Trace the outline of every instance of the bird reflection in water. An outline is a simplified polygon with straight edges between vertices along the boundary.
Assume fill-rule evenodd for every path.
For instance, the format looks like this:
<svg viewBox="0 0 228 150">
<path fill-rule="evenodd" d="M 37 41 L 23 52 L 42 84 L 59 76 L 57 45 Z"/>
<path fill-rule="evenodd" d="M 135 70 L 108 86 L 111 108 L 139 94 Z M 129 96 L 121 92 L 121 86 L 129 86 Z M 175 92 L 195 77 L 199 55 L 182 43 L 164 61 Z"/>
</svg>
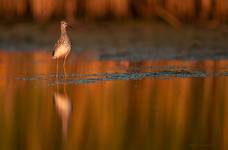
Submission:
<svg viewBox="0 0 228 150">
<path fill-rule="evenodd" d="M 61 120 L 62 124 L 62 129 L 64 137 L 68 136 L 67 135 L 67 134 L 69 123 L 70 118 L 72 110 L 72 104 L 68 96 L 67 95 L 56 92 L 54 95 L 54 104 L 57 112 Z"/>
<path fill-rule="evenodd" d="M 63 85 L 64 92 L 62 93 L 60 92 L 58 82 L 57 84 L 57 92 L 55 92 L 53 98 L 54 98 L 54 102 L 55 108 L 59 117 L 60 117 L 62 124 L 62 130 L 64 137 L 66 137 L 68 132 L 69 123 L 72 111 L 72 103 L 69 97 L 68 96 L 66 89 L 66 85 Z"/>
</svg>

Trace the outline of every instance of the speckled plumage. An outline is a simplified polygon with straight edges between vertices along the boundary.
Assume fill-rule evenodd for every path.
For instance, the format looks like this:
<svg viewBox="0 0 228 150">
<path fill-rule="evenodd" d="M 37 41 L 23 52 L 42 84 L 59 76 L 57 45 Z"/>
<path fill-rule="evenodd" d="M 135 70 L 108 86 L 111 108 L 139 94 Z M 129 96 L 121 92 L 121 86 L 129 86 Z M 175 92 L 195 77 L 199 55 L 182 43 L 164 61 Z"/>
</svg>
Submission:
<svg viewBox="0 0 228 150">
<path fill-rule="evenodd" d="M 61 35 L 59 39 L 56 43 L 53 50 L 52 54 L 52 58 L 55 59 L 66 57 L 67 57 L 67 56 L 69 53 L 71 49 L 71 43 L 66 31 L 67 23 L 65 21 L 61 21 Z"/>
</svg>

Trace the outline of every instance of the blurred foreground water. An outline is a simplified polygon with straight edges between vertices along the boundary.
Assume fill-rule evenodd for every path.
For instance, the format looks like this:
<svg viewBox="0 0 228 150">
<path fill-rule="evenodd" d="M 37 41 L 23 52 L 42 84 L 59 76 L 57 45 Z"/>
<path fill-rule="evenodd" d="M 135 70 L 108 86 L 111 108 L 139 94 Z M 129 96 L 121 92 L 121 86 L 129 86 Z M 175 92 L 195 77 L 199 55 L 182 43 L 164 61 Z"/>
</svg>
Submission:
<svg viewBox="0 0 228 150">
<path fill-rule="evenodd" d="M 112 150 L 129 149 L 157 149 L 172 150 L 211 149 L 215 150 L 222 149 L 228 149 L 228 61 L 224 59 L 189 59 L 185 60 L 169 59 L 128 61 L 130 59 L 112 59 L 102 52 L 94 51 L 86 51 L 71 55 L 64 72 L 61 64 L 58 79 L 56 79 L 56 62 L 50 59 L 52 54 L 47 51 L 19 52 L 12 51 L 0 51 L 0 149 L 35 149 L 68 149 L 77 150 L 86 149 Z"/>
</svg>

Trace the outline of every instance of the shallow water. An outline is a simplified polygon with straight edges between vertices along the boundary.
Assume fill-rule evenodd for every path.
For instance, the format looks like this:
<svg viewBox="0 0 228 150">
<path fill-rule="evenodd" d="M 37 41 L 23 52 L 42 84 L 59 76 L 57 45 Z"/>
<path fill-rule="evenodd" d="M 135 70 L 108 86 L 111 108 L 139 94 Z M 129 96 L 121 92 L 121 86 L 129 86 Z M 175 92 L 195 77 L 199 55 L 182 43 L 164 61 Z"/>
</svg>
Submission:
<svg viewBox="0 0 228 150">
<path fill-rule="evenodd" d="M 10 52 L 0 51 L 0 75 L 1 79 L 0 86 L 0 149 L 85 149 L 98 149 L 102 150 L 113 149 L 169 149 L 173 150 L 210 149 L 228 149 L 228 66 L 228 61 L 221 59 L 212 60 L 208 59 L 192 60 L 151 60 L 129 61 L 125 59 L 103 59 L 103 54 L 99 52 L 91 52 L 87 51 L 71 55 L 65 70 L 59 62 L 58 74 L 56 74 L 56 62 L 50 59 L 52 54 L 45 51 L 23 52 Z"/>
</svg>

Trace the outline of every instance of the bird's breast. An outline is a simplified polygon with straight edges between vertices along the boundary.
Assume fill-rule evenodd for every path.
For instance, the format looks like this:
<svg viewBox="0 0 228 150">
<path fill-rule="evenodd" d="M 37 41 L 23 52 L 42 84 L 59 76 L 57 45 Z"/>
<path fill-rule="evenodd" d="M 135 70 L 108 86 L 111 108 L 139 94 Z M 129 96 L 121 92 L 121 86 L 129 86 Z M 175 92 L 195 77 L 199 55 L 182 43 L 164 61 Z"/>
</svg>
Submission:
<svg viewBox="0 0 228 150">
<path fill-rule="evenodd" d="M 61 45 L 55 50 L 54 57 L 57 58 L 63 57 L 67 55 L 69 52 L 71 48 L 72 47 L 68 44 L 63 44 Z"/>
</svg>

